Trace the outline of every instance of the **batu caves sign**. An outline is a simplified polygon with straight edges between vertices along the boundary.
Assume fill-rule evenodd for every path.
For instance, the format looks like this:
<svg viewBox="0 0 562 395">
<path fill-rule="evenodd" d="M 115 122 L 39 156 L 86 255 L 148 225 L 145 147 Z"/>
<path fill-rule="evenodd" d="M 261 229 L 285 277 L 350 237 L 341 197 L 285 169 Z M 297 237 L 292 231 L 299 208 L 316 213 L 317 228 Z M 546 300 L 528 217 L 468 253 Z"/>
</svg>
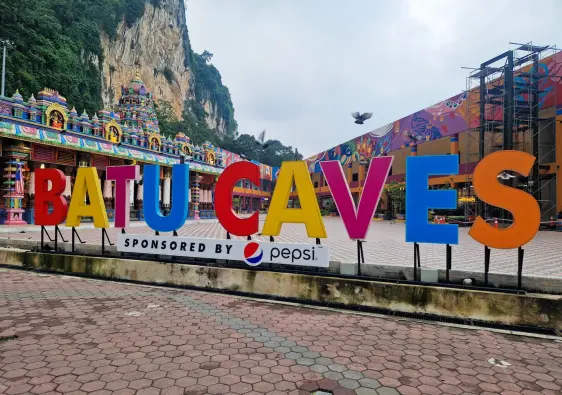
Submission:
<svg viewBox="0 0 562 395">
<path fill-rule="evenodd" d="M 506 170 L 528 176 L 535 158 L 531 155 L 518 151 L 501 151 L 490 154 L 480 161 L 474 172 L 473 183 L 476 195 L 487 203 L 510 211 L 515 221 L 509 228 L 499 229 L 487 224 L 483 218 L 477 218 L 468 235 L 490 248 L 508 249 L 517 248 L 529 242 L 537 233 L 540 222 L 540 211 L 537 201 L 528 193 L 503 185 L 496 176 Z M 322 267 L 330 265 L 328 247 L 317 245 L 158 236 L 119 234 L 118 251 L 164 255 L 172 255 L 245 261 L 254 266 L 264 262 Z M 458 155 L 431 156 L 408 157 L 406 165 L 406 242 L 449 244 L 458 244 L 458 224 L 429 224 L 427 218 L 427 210 L 437 208 L 454 209 L 458 203 L 455 190 L 428 190 L 428 176 L 459 174 Z M 92 217 L 96 228 L 108 228 L 109 223 L 102 196 L 100 183 L 95 168 L 79 168 L 69 205 L 61 194 L 66 188 L 66 179 L 61 171 L 56 169 L 38 169 L 35 176 L 35 224 L 40 225 L 58 225 L 64 222 L 67 227 L 79 227 L 82 217 Z M 283 223 L 303 223 L 310 238 L 328 238 L 322 219 L 307 166 L 304 161 L 295 161 L 282 164 L 267 216 L 261 234 L 267 236 L 279 236 Z M 321 167 L 350 239 L 355 240 L 365 239 L 393 160 L 392 156 L 373 158 L 366 177 L 363 192 L 357 207 L 353 200 L 340 163 L 336 161 L 321 162 Z M 144 170 L 144 213 L 147 225 L 157 232 L 172 232 L 181 228 L 187 219 L 188 211 L 187 199 L 190 164 L 177 164 L 172 167 L 173 186 L 171 212 L 166 217 L 160 212 L 158 184 L 160 165 L 145 165 Z M 257 185 L 260 181 L 260 167 L 250 162 L 237 162 L 228 166 L 220 176 L 215 189 L 216 216 L 225 230 L 236 236 L 251 236 L 259 231 L 258 212 L 247 218 L 238 217 L 232 208 L 232 191 L 237 182 L 246 179 Z M 140 178 L 139 165 L 107 167 L 107 178 L 115 182 L 115 227 L 124 228 L 128 226 L 129 210 L 129 183 Z M 293 183 L 297 191 L 301 208 L 286 208 Z"/>
</svg>

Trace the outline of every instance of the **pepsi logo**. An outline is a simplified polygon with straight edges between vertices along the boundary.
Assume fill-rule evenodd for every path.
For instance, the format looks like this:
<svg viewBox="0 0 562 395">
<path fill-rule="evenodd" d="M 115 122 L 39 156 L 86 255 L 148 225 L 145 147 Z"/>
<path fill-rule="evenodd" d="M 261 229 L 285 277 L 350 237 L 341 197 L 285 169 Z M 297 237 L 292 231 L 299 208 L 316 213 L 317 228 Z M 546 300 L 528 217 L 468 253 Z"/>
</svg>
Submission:
<svg viewBox="0 0 562 395">
<path fill-rule="evenodd" d="M 259 243 L 255 242 L 249 242 L 244 248 L 244 258 L 246 263 L 251 266 L 256 266 L 260 264 L 262 260 L 263 256 L 263 251 Z"/>
</svg>

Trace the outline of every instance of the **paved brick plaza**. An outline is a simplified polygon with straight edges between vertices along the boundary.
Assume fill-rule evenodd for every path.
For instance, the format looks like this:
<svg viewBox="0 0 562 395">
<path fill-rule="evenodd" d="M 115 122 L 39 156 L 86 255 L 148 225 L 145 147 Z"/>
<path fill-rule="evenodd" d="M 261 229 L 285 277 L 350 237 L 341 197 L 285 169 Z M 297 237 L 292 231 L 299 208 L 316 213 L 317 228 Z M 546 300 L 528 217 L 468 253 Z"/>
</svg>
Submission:
<svg viewBox="0 0 562 395">
<path fill-rule="evenodd" d="M 383 264 L 409 267 L 413 265 L 413 244 L 405 242 L 404 223 L 391 224 L 387 221 L 373 221 L 364 247 L 365 259 L 368 264 Z M 541 231 L 530 244 L 525 247 L 524 275 L 529 276 L 556 277 L 562 278 L 562 232 Z M 484 272 L 484 247 L 468 236 L 468 228 L 459 228 L 459 245 L 453 247 L 453 269 L 480 272 Z M 330 247 L 331 259 L 342 262 L 356 262 L 356 244 L 348 239 L 346 231 L 340 218 L 325 217 L 324 221 L 329 238 L 322 242 Z M 226 233 L 217 220 L 203 220 L 201 221 L 189 221 L 178 233 L 183 236 L 226 238 Z M 517 250 L 492 250 L 490 272 L 509 274 L 517 274 Z M 421 247 L 422 266 L 432 268 L 445 268 L 445 246 L 424 244 Z M 304 225 L 285 224 L 282 229 L 282 233 L 278 240 L 290 242 L 305 243 L 315 241 L 307 238 Z M 12 233 L 0 233 L 0 238 L 27 239 L 39 239 L 40 235 L 39 231 L 22 233 L 18 230 Z M 91 244 L 101 244 L 101 231 L 92 229 L 80 230 L 80 236 Z M 148 227 L 141 223 L 134 223 L 128 232 L 138 234 L 153 233 Z M 114 241 L 120 230 L 112 228 L 107 231 Z M 71 231 L 62 227 L 65 238 L 69 239 Z M 260 222 L 262 226 L 265 217 L 261 216 Z M 269 238 L 261 237 L 264 241 Z"/>
<path fill-rule="evenodd" d="M 0 393 L 9 395 L 22 394 L 189 394 L 293 394 L 303 395 L 320 388 L 339 394 L 458 394 L 553 395 L 562 393 L 562 342 L 546 339 L 505 335 L 486 331 L 466 330 L 391 318 L 352 314 L 260 302 L 216 294 L 156 288 L 0 269 Z"/>
</svg>

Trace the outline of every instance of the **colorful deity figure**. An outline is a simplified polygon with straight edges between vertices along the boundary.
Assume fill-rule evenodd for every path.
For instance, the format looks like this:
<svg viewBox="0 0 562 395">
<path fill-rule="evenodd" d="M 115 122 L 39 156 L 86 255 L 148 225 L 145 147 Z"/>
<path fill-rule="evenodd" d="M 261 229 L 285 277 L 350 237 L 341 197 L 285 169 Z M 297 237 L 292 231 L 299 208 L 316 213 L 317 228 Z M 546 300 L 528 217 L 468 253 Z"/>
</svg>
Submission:
<svg viewBox="0 0 562 395">
<path fill-rule="evenodd" d="M 159 140 L 155 137 L 152 137 L 150 141 L 150 149 L 155 151 L 159 151 L 160 149 L 160 144 Z"/>
<path fill-rule="evenodd" d="M 117 143 L 119 139 L 119 134 L 118 130 L 114 126 L 110 126 L 109 129 L 109 140 L 114 143 Z"/>
<path fill-rule="evenodd" d="M 62 129 L 63 125 L 63 117 L 61 113 L 55 110 L 53 110 L 50 115 L 50 121 L 49 119 L 50 125 L 51 127 L 59 129 Z"/>
</svg>

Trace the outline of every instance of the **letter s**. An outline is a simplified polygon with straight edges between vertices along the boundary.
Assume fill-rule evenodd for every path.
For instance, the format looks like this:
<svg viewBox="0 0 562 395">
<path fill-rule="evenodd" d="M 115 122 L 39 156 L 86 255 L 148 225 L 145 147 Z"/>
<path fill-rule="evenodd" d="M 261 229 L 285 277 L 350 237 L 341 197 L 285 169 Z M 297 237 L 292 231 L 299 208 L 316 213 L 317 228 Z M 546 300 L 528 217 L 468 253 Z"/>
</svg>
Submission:
<svg viewBox="0 0 562 395">
<path fill-rule="evenodd" d="M 478 216 L 469 233 L 470 236 L 480 243 L 492 248 L 505 249 L 517 248 L 531 241 L 539 229 L 540 223 L 540 208 L 534 197 L 527 193 L 501 184 L 497 177 L 499 173 L 505 170 L 514 171 L 524 176 L 528 176 L 535 160 L 534 156 L 520 151 L 509 150 L 495 152 L 482 159 L 474 170 L 473 184 L 476 195 L 482 200 L 492 205 L 508 210 L 513 215 L 513 223 L 510 227 L 503 229 L 498 229 L 487 223 L 482 217 Z"/>
</svg>

